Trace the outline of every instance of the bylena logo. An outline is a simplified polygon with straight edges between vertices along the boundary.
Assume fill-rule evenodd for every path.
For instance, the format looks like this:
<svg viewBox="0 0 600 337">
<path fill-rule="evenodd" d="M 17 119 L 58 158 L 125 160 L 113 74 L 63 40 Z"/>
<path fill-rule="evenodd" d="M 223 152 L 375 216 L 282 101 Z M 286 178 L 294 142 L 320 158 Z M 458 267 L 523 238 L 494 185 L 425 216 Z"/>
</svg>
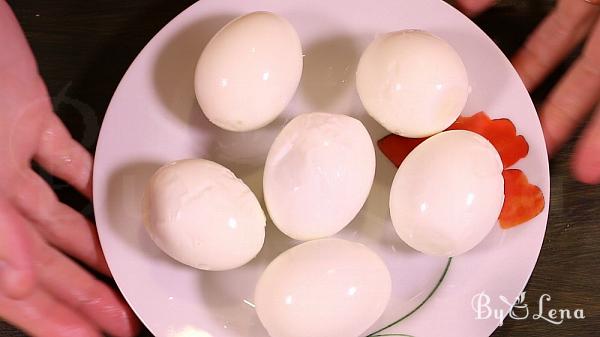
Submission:
<svg viewBox="0 0 600 337">
<path fill-rule="evenodd" d="M 493 307 L 491 297 L 483 291 L 474 295 L 471 302 L 472 308 L 475 313 L 475 319 L 481 320 L 492 319 L 496 319 L 501 327 L 505 316 L 515 320 L 524 320 L 530 318 L 534 320 L 543 320 L 551 324 L 558 325 L 562 324 L 566 320 L 579 319 L 585 319 L 585 315 L 584 310 L 580 308 L 574 309 L 562 308 L 558 309 L 554 308 L 548 308 L 552 297 L 548 294 L 542 294 L 537 302 L 538 306 L 537 311 L 530 310 L 529 304 L 525 303 L 526 292 L 522 292 L 515 300 L 511 302 L 504 296 L 501 295 L 497 297 L 502 303 L 503 308 L 497 308 Z"/>
</svg>

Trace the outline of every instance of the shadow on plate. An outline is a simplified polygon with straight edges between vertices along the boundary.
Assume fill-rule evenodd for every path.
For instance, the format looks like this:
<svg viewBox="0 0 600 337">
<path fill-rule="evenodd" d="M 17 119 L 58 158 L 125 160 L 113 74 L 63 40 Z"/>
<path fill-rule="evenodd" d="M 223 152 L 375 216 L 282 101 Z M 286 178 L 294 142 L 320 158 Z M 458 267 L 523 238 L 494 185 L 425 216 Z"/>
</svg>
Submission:
<svg viewBox="0 0 600 337">
<path fill-rule="evenodd" d="M 278 134 L 289 119 L 286 114 L 280 115 L 277 119 L 266 126 L 257 130 L 245 132 L 234 132 L 221 129 L 210 122 L 201 111 L 197 111 L 200 130 L 203 134 L 204 142 L 198 142 L 194 157 L 210 160 L 220 164 L 228 168 L 249 187 L 261 203 L 264 209 L 262 181 L 265 161 L 271 145 Z"/>
<path fill-rule="evenodd" d="M 142 220 L 142 201 L 145 188 L 147 183 L 153 174 L 163 163 L 149 161 L 143 162 L 129 163 L 117 169 L 110 174 L 106 204 L 110 224 L 123 241 L 141 251 L 148 256 L 158 259 L 170 259 L 152 241 L 146 232 Z"/>
<path fill-rule="evenodd" d="M 194 94 L 194 75 L 196 64 L 205 46 L 216 32 L 238 15 L 224 15 L 212 16 L 183 27 L 176 33 L 174 38 L 167 42 L 159 54 L 155 64 L 153 77 L 155 89 L 163 104 L 177 119 L 186 124 L 198 127 L 202 124 L 198 118 L 201 114 Z"/>
<path fill-rule="evenodd" d="M 260 322 L 254 308 L 254 290 L 260 276 L 268 264 L 280 254 L 298 243 L 283 234 L 269 221 L 266 228 L 265 244 L 257 257 L 247 264 L 234 270 L 218 272 L 207 272 L 203 271 L 199 273 L 199 281 L 201 301 L 207 304 L 215 321 L 221 322 L 225 329 L 234 331 L 240 336 L 266 336 L 267 334 Z"/>
<path fill-rule="evenodd" d="M 262 172 L 267 155 L 271 145 L 278 134 L 283 127 L 290 119 L 285 112 L 275 120 L 266 126 L 257 130 L 245 132 L 234 132 L 221 129 L 210 123 L 206 117 L 202 114 L 203 125 L 206 125 L 206 134 L 209 139 L 208 147 L 200 151 L 203 157 L 219 163 L 229 168 L 240 177 L 256 174 L 258 171 Z M 250 187 L 257 194 L 257 189 Z"/>
<path fill-rule="evenodd" d="M 356 67 L 360 56 L 360 52 L 353 36 L 347 35 L 335 35 L 337 36 L 328 37 L 305 47 L 304 52 L 304 66 L 302 78 L 299 88 L 300 93 L 316 111 L 328 112 L 350 91 L 354 89 Z"/>
</svg>

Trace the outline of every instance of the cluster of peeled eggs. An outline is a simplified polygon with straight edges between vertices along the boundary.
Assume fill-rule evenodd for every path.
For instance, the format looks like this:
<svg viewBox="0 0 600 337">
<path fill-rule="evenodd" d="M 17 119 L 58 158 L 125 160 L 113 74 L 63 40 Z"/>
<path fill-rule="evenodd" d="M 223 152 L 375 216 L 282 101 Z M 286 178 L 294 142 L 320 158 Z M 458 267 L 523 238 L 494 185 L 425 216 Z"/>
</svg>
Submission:
<svg viewBox="0 0 600 337">
<path fill-rule="evenodd" d="M 273 143 L 266 159 L 263 180 L 264 200 L 270 217 L 279 230 L 293 239 L 307 241 L 286 251 L 270 263 L 256 285 L 255 302 L 259 318 L 272 337 L 357 337 L 369 328 L 385 310 L 391 294 L 391 276 L 383 260 L 364 245 L 330 237 L 348 225 L 359 212 L 369 195 L 375 174 L 375 153 L 372 139 L 361 121 L 345 115 L 319 112 L 299 114 L 283 128 Z M 389 131 L 407 137 L 432 136 L 412 151 L 398 170 L 391 187 L 390 210 L 392 223 L 401 239 L 423 253 L 441 256 L 453 256 L 466 252 L 480 242 L 496 222 L 503 203 L 502 161 L 494 148 L 483 136 L 467 131 L 441 132 L 456 120 L 466 103 L 470 89 L 465 68 L 458 54 L 448 43 L 429 33 L 417 30 L 406 30 L 379 35 L 362 54 L 356 74 L 357 92 L 368 114 Z M 166 253 L 182 263 L 204 270 L 217 271 L 237 268 L 252 260 L 262 248 L 265 237 L 266 216 L 257 198 L 245 183 L 224 166 L 204 159 L 190 159 L 169 163 L 158 170 L 150 180 L 144 199 L 145 225 L 153 241 Z M 203 112 L 212 123 L 226 130 L 240 132 L 258 129 L 272 122 L 286 107 L 294 95 L 302 75 L 303 55 L 299 37 L 290 23 L 273 13 L 255 12 L 235 19 L 221 29 L 206 46 L 197 64 L 195 79 L 196 96 Z M 324 324 L 303 324 L 317 321 Z"/>
</svg>

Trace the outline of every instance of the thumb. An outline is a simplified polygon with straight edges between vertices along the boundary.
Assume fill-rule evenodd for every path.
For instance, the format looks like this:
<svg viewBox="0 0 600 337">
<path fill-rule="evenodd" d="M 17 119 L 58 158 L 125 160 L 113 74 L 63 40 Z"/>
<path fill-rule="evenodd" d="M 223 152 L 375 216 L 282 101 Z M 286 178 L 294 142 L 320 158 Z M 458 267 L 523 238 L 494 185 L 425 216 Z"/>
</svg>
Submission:
<svg viewBox="0 0 600 337">
<path fill-rule="evenodd" d="M 34 287 L 35 283 L 35 279 L 31 254 L 31 242 L 27 226 L 27 222 L 19 212 L 9 203 L 0 196 L 0 290 L 9 297 L 14 298 L 21 298 L 30 294 Z"/>
<path fill-rule="evenodd" d="M 454 0 L 453 2 L 458 9 L 465 14 L 470 17 L 476 16 L 480 14 L 491 7 L 496 3 L 496 0 Z"/>
</svg>

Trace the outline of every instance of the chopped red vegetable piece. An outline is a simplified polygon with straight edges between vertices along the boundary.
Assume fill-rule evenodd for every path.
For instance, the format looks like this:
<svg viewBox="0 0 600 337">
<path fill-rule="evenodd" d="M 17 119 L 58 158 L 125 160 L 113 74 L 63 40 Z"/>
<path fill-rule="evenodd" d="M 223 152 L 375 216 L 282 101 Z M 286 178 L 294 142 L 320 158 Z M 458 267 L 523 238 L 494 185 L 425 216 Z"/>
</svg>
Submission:
<svg viewBox="0 0 600 337">
<path fill-rule="evenodd" d="M 399 167 L 401 163 L 412 150 L 421 143 L 428 138 L 407 138 L 399 136 L 394 134 L 391 134 L 383 138 L 378 141 L 378 146 L 382 152 L 386 155 L 387 158 L 391 160 L 396 167 Z"/>
<path fill-rule="evenodd" d="M 538 186 L 529 183 L 527 177 L 521 170 L 515 169 L 508 169 L 503 171 L 505 196 L 503 207 L 500 214 L 499 219 L 501 227 L 507 229 L 524 223 L 541 213 L 545 206 L 543 193 Z"/>
</svg>

